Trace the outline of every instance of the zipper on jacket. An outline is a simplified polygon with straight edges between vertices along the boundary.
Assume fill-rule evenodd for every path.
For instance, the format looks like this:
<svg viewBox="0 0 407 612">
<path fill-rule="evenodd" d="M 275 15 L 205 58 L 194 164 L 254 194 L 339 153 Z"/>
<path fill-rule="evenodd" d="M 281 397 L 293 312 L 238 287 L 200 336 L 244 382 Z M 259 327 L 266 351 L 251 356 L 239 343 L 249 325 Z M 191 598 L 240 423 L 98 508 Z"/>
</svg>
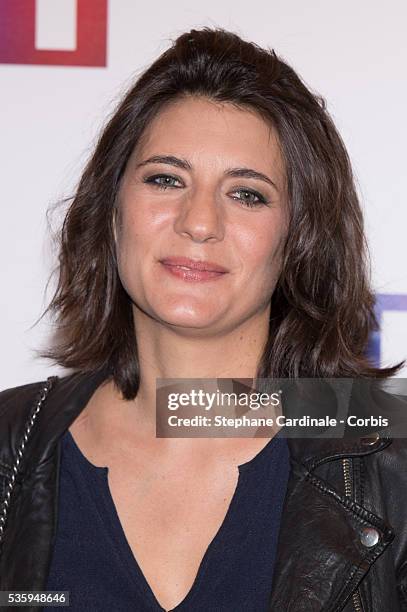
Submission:
<svg viewBox="0 0 407 612">
<path fill-rule="evenodd" d="M 353 489 L 351 471 L 352 464 L 350 458 L 343 458 L 342 460 L 343 472 L 344 476 L 345 494 L 346 497 L 353 497 Z M 352 600 L 355 612 L 363 612 L 363 611 L 359 589 L 352 594 Z"/>
</svg>

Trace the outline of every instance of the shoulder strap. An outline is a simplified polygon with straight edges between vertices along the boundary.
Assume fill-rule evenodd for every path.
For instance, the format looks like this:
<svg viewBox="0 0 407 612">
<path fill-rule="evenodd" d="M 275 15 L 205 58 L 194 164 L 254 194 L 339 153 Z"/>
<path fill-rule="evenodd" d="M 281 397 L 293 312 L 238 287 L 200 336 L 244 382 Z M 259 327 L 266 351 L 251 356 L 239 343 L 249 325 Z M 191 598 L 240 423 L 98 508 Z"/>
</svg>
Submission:
<svg viewBox="0 0 407 612">
<path fill-rule="evenodd" d="M 10 468 L 10 473 L 3 498 L 0 502 L 0 552 L 8 513 L 10 500 L 19 472 L 19 467 L 24 454 L 25 449 L 36 421 L 37 416 L 41 409 L 43 404 L 47 397 L 49 392 L 54 384 L 59 378 L 55 376 L 48 378 L 46 382 L 39 384 L 41 385 L 31 411 L 23 426 L 23 432 L 16 451 L 16 455 Z M 17 388 L 14 390 L 18 395 L 18 391 L 24 388 Z M 10 390 L 7 390 L 8 394 L 10 400 Z M 8 465 L 4 461 L 4 466 Z"/>
</svg>

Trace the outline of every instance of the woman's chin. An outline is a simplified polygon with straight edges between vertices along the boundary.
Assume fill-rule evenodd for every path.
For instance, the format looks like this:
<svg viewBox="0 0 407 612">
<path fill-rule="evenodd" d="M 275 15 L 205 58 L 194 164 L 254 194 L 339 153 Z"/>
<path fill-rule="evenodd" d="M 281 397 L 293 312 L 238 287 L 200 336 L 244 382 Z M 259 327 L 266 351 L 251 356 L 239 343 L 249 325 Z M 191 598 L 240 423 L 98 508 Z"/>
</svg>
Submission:
<svg viewBox="0 0 407 612">
<path fill-rule="evenodd" d="M 210 315 L 194 314 L 174 314 L 172 315 L 168 314 L 162 317 L 162 321 L 168 325 L 175 326 L 181 328 L 206 329 L 214 325 L 216 321 L 214 317 Z"/>
<path fill-rule="evenodd" d="M 178 310 L 162 309 L 157 311 L 158 319 L 163 323 L 172 327 L 176 327 L 180 330 L 206 330 L 210 331 L 219 325 L 221 316 L 221 313 L 216 313 L 214 310 L 210 311 L 206 309 L 199 310 L 195 309 L 188 309 L 184 308 Z"/>
</svg>

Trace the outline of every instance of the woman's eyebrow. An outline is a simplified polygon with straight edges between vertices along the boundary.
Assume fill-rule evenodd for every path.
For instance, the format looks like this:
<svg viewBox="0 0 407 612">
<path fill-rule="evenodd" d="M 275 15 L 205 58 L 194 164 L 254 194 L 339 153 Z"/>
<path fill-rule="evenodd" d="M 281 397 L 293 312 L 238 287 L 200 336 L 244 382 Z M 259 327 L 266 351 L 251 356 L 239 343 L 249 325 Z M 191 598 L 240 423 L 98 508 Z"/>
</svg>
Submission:
<svg viewBox="0 0 407 612">
<path fill-rule="evenodd" d="M 159 163 L 172 165 L 187 170 L 192 170 L 192 165 L 187 160 L 175 157 L 176 156 L 160 155 L 150 156 L 148 159 L 139 162 L 136 166 L 137 169 L 150 163 Z M 274 181 L 273 181 L 265 174 L 249 168 L 243 167 L 238 168 L 232 168 L 225 171 L 226 176 L 250 178 L 261 180 L 269 184 L 275 188 L 277 192 L 279 191 Z"/>
</svg>

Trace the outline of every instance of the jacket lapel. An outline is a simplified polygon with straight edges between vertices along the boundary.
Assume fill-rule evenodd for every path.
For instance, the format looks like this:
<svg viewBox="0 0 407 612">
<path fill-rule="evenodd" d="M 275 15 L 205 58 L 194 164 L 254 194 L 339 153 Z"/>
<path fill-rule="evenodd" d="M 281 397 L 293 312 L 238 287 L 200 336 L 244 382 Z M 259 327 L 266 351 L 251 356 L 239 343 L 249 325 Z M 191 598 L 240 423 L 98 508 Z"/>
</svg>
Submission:
<svg viewBox="0 0 407 612">
<path fill-rule="evenodd" d="M 343 610 L 345 603 L 374 562 L 394 539 L 394 532 L 385 521 L 350 499 L 341 495 L 320 475 L 314 475 L 312 465 L 321 465 L 323 455 L 326 460 L 377 452 L 392 442 L 388 439 L 381 439 L 374 450 L 361 447 L 360 440 L 305 440 L 297 439 L 289 441 L 292 466 L 282 518 L 270 606 L 270 611 L 288 610 L 292 612 L 332 612 Z M 378 530 L 380 537 L 378 544 L 369 548 L 363 545 L 360 538 L 362 531 L 366 526 Z M 342 465 L 337 461 L 339 471 Z"/>
<path fill-rule="evenodd" d="M 84 407 L 97 387 L 107 376 L 106 372 L 99 371 L 91 374 L 74 374 L 58 380 L 43 403 L 37 415 L 19 464 L 18 474 L 9 506 L 5 535 L 0 557 L 0 590 L 43 590 L 47 580 L 56 531 L 58 500 L 58 484 L 60 453 L 60 438 Z M 36 398 L 32 397 L 23 411 L 18 404 L 19 410 L 9 427 L 10 454 L 6 461 L 10 466 L 14 464 L 24 428 L 36 406 Z M 32 606 L 29 610 L 40 610 L 39 606 Z"/>
</svg>

